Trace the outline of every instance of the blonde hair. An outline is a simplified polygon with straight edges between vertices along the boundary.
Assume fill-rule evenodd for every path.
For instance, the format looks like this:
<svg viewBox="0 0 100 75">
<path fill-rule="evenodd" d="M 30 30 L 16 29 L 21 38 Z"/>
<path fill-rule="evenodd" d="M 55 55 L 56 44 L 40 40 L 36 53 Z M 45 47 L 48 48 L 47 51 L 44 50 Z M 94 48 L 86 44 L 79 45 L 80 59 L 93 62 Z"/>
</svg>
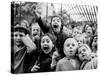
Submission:
<svg viewBox="0 0 100 75">
<path fill-rule="evenodd" d="M 91 51 L 90 47 L 86 44 L 84 44 L 78 47 L 78 49 L 79 51 L 79 48 L 84 47 L 86 47 L 88 51 L 89 49 L 90 53 Z"/>
</svg>

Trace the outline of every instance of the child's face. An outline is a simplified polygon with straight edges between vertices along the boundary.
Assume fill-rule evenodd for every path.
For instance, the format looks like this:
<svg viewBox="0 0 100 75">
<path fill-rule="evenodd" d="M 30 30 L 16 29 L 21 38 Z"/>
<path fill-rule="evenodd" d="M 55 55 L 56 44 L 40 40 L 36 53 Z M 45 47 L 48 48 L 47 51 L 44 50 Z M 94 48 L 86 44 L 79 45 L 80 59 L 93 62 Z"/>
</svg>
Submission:
<svg viewBox="0 0 100 75">
<path fill-rule="evenodd" d="M 91 52 L 87 47 L 83 46 L 79 48 L 78 51 L 78 56 L 81 61 L 87 60 L 89 57 Z"/>
<path fill-rule="evenodd" d="M 82 31 L 76 28 L 74 28 L 73 33 L 73 37 L 74 37 L 81 34 L 82 32 Z"/>
<path fill-rule="evenodd" d="M 78 45 L 77 41 L 73 38 L 69 38 L 65 41 L 64 46 L 64 52 L 66 56 L 71 57 L 75 56 L 75 55 Z"/>
<path fill-rule="evenodd" d="M 70 36 L 72 34 L 72 30 L 64 26 L 63 28 L 63 32 L 68 36 Z"/>
<path fill-rule="evenodd" d="M 14 43 L 18 46 L 22 44 L 22 42 L 21 38 L 26 36 L 25 35 L 23 32 L 16 31 L 15 33 L 14 31 Z"/>
<path fill-rule="evenodd" d="M 33 24 L 31 30 L 32 36 L 36 36 L 36 35 L 40 36 L 40 26 L 39 28 L 38 24 L 34 25 Z"/>
<path fill-rule="evenodd" d="M 51 24 L 54 31 L 54 32 L 59 33 L 61 28 L 61 23 L 62 25 L 61 19 L 58 17 L 54 17 L 52 20 Z"/>
<path fill-rule="evenodd" d="M 78 43 L 78 46 L 81 46 L 83 43 L 83 37 L 77 37 L 76 39 Z"/>
<path fill-rule="evenodd" d="M 86 30 L 86 32 L 87 36 L 91 36 L 92 34 L 92 28 L 90 27 L 89 26 Z"/>
<path fill-rule="evenodd" d="M 41 40 L 41 48 L 44 53 L 47 54 L 51 52 L 53 47 L 54 47 L 54 45 L 50 38 L 47 36 L 43 36 Z"/>
</svg>

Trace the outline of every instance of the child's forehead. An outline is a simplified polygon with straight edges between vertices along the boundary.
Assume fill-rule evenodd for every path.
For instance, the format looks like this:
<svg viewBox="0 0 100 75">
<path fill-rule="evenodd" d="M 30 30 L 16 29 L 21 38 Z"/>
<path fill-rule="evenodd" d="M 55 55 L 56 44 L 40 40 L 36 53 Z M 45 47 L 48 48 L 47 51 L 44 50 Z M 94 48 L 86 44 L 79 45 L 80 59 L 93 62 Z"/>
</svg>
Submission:
<svg viewBox="0 0 100 75">
<path fill-rule="evenodd" d="M 73 38 L 69 38 L 65 40 L 65 44 L 71 43 L 75 43 L 76 45 L 77 41 Z"/>
<path fill-rule="evenodd" d="M 79 31 L 79 29 L 75 27 L 73 30 L 75 31 Z"/>
<path fill-rule="evenodd" d="M 53 17 L 52 20 L 61 20 L 60 17 L 56 16 L 57 17 Z"/>
<path fill-rule="evenodd" d="M 46 35 L 41 38 L 43 39 L 50 39 L 50 37 Z"/>
<path fill-rule="evenodd" d="M 26 34 L 23 32 L 19 31 L 15 31 L 14 34 Z"/>
<path fill-rule="evenodd" d="M 89 26 L 88 28 L 87 26 L 87 29 L 91 29 L 93 28 Z"/>
<path fill-rule="evenodd" d="M 32 28 L 40 28 L 40 26 L 38 25 L 32 25 Z"/>
<path fill-rule="evenodd" d="M 81 36 L 77 36 L 76 40 L 77 39 L 78 40 L 82 40 L 85 39 Z"/>
<path fill-rule="evenodd" d="M 89 50 L 86 46 L 82 46 L 77 50 L 79 51 L 83 51 L 85 48 L 86 51 L 90 51 Z"/>
</svg>

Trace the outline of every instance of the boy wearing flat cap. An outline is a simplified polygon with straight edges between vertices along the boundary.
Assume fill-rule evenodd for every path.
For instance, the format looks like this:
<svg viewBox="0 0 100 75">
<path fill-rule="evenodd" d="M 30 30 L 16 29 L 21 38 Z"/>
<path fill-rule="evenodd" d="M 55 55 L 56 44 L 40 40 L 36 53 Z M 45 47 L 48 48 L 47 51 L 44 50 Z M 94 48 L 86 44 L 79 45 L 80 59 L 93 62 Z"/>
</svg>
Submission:
<svg viewBox="0 0 100 75">
<path fill-rule="evenodd" d="M 24 68 L 25 70 L 24 66 L 25 68 L 25 59 L 26 55 L 31 53 L 32 52 L 36 50 L 36 44 L 35 46 L 34 41 L 33 43 L 29 36 L 29 32 L 28 29 L 18 24 L 14 27 L 13 38 L 13 44 L 11 48 L 11 69 L 12 73 L 24 73 L 25 72 Z"/>
</svg>

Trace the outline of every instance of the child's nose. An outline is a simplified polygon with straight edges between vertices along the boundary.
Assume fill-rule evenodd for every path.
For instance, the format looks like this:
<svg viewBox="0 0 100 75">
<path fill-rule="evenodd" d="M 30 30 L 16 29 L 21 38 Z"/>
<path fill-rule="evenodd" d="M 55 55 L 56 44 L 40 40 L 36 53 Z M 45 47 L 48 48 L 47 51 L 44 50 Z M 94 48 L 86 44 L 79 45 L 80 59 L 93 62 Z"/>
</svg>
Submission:
<svg viewBox="0 0 100 75">
<path fill-rule="evenodd" d="M 38 30 L 34 30 L 35 34 L 37 31 Z"/>
<path fill-rule="evenodd" d="M 70 49 L 72 49 L 72 46 L 70 46 Z"/>
<path fill-rule="evenodd" d="M 47 42 L 44 42 L 44 44 L 47 44 Z"/>
<path fill-rule="evenodd" d="M 17 39 L 20 39 L 20 36 L 17 36 Z"/>
</svg>

